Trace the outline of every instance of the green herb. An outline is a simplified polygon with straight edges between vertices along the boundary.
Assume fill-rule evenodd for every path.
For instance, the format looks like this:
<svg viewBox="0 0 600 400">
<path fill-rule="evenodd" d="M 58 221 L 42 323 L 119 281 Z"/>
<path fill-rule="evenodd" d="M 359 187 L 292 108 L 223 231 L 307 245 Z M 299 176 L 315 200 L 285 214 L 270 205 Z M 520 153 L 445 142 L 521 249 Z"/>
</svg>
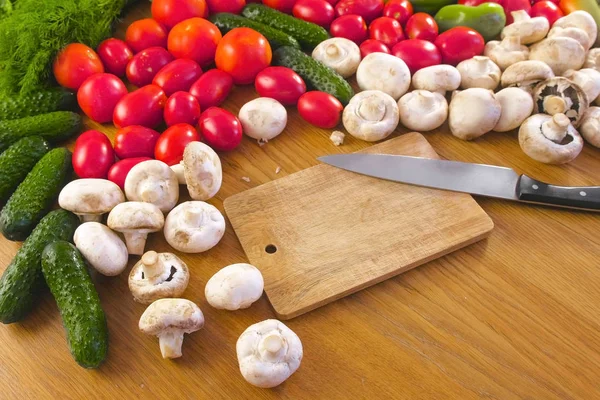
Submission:
<svg viewBox="0 0 600 400">
<path fill-rule="evenodd" d="M 0 0 L 0 20 L 4 18 L 9 15 L 12 11 L 13 10 L 13 6 L 10 0 Z"/>
</svg>

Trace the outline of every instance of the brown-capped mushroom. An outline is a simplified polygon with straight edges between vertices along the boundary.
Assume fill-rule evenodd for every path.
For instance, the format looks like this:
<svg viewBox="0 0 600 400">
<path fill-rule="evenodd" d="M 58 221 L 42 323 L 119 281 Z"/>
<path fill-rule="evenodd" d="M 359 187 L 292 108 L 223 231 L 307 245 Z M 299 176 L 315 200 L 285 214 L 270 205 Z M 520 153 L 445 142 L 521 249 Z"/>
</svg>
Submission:
<svg viewBox="0 0 600 400">
<path fill-rule="evenodd" d="M 513 87 L 509 87 L 501 90 L 495 94 L 495 97 L 501 105 L 501 116 L 493 130 L 497 132 L 506 132 L 518 128 L 532 113 L 534 106 L 533 98 L 530 93 L 519 88 Z"/>
<path fill-rule="evenodd" d="M 126 196 L 129 201 L 140 201 L 150 203 L 156 205 L 161 211 L 165 213 L 169 211 L 176 205 L 179 198 L 179 183 L 176 175 L 170 167 L 162 161 L 156 160 L 149 160 L 140 163 L 134 166 L 127 175 L 125 182 L 125 192 Z"/>
<path fill-rule="evenodd" d="M 569 79 L 562 77 L 556 77 L 540 83 L 535 87 L 533 92 L 534 104 L 534 113 L 545 113 L 550 115 L 561 114 L 565 114 L 570 120 L 573 125 L 577 127 L 585 111 L 588 107 L 588 100 L 583 90 L 577 85 Z"/>
<path fill-rule="evenodd" d="M 590 49 L 587 55 L 586 60 L 583 66 L 585 68 L 591 68 L 600 71 L 600 48 L 593 48 L 591 49 Z"/>
<path fill-rule="evenodd" d="M 519 144 L 523 151 L 530 157 L 539 162 L 550 164 L 562 164 L 570 162 L 579 155 L 583 147 L 583 140 L 575 128 L 571 125 L 568 117 L 563 114 L 556 114 L 552 116 L 544 114 L 536 114 L 526 119 L 519 130 Z M 570 141 L 563 143 L 567 135 Z"/>
<path fill-rule="evenodd" d="M 348 39 L 340 37 L 335 37 L 322 42 L 312 51 L 312 57 L 335 71 L 344 78 L 348 78 L 355 74 L 361 61 L 361 54 L 360 49 L 356 43 Z"/>
<path fill-rule="evenodd" d="M 589 103 L 596 102 L 597 104 L 600 94 L 600 71 L 590 68 L 584 68 L 577 71 L 571 70 L 566 71 L 563 75 L 566 78 L 572 81 L 582 89 L 586 95 L 587 99 Z"/>
<path fill-rule="evenodd" d="M 545 62 L 552 70 L 555 75 L 560 75 L 567 70 L 572 69 L 579 70 L 583 65 L 586 58 L 586 51 L 582 45 L 576 40 L 569 37 L 553 37 L 542 40 L 534 45 L 530 49 L 529 59 Z"/>
<path fill-rule="evenodd" d="M 162 229 L 165 221 L 164 216 L 158 207 L 151 203 L 139 202 L 126 202 L 118 205 L 109 213 L 107 224 L 112 230 L 123 233 L 129 254 L 134 255 L 142 255 L 144 252 L 145 244 L 149 233 L 156 232 Z"/>
<path fill-rule="evenodd" d="M 600 148 L 600 107 L 589 107 L 584 114 L 580 127 L 580 132 L 583 137 L 587 142 L 596 147 Z"/>
<path fill-rule="evenodd" d="M 554 74 L 552 70 L 548 65 L 541 61 L 529 60 L 518 62 L 506 68 L 501 78 L 501 83 L 502 87 L 519 87 L 529 91 L 540 82 L 554 77 Z"/>
<path fill-rule="evenodd" d="M 588 12 L 581 10 L 577 10 L 558 19 L 554 22 L 553 27 L 557 27 L 564 28 L 572 27 L 581 29 L 587 33 L 589 37 L 591 45 L 595 42 L 597 38 L 597 26 L 596 22 L 592 16 Z"/>
<path fill-rule="evenodd" d="M 85 179 L 78 179 L 69 183 L 61 190 L 58 200 L 59 206 L 64 209 L 70 211 L 79 216 L 82 222 L 100 222 L 103 214 L 110 212 L 116 205 L 125 201 L 125 197 L 119 186 L 112 182 L 105 179 L 96 179 L 89 178 Z"/>
<path fill-rule="evenodd" d="M 475 56 L 461 62 L 456 67 L 461 76 L 461 86 L 463 89 L 474 88 L 481 88 L 493 90 L 498 86 L 500 82 L 501 72 L 500 68 L 488 57 L 484 56 Z"/>
<path fill-rule="evenodd" d="M 504 27 L 501 33 L 501 38 L 503 39 L 509 36 L 516 36 L 520 38 L 521 44 L 530 44 L 535 43 L 543 39 L 547 34 L 549 30 L 549 21 L 544 17 L 530 17 L 527 11 L 523 10 L 511 11 L 514 22 Z"/>
<path fill-rule="evenodd" d="M 406 94 L 398 101 L 399 114 L 401 123 L 409 129 L 417 131 L 430 131 L 439 127 L 445 122 L 448 116 L 448 104 L 446 99 L 441 93 L 435 93 L 423 90 L 414 90 Z"/>
<path fill-rule="evenodd" d="M 454 66 L 448 65 L 435 65 L 420 69 L 413 75 L 412 83 L 415 89 L 425 90 L 438 93 L 445 95 L 447 91 L 453 91 L 459 88 L 461 81 L 461 76 L 459 71 Z"/>
<path fill-rule="evenodd" d="M 389 136 L 396 128 L 399 122 L 399 112 L 397 103 L 390 95 L 378 90 L 365 90 L 353 96 L 349 103 L 345 108 L 343 112 L 343 124 L 347 131 L 353 136 L 359 139 L 371 142 L 381 140 Z"/>
<path fill-rule="evenodd" d="M 529 56 L 529 50 L 527 46 L 521 44 L 519 36 L 507 36 L 501 41 L 489 41 L 485 46 L 484 51 L 484 55 L 488 57 L 497 64 L 500 69 L 504 70 L 515 63 L 527 60 Z"/>
<path fill-rule="evenodd" d="M 182 260 L 172 253 L 158 253 L 154 251 L 149 251 L 144 254 L 139 262 L 135 264 L 130 273 L 128 281 L 129 288 L 133 296 L 135 301 L 144 304 L 149 304 L 161 298 L 179 297 L 184 293 L 189 281 L 189 271 L 187 266 Z"/>
<path fill-rule="evenodd" d="M 471 88 L 459 92 L 455 92 L 451 100 L 449 108 L 449 124 L 451 132 L 454 136 L 464 140 L 472 140 L 477 138 L 494 129 L 500 118 L 501 114 L 501 106 L 491 90 L 479 88 Z"/>
</svg>

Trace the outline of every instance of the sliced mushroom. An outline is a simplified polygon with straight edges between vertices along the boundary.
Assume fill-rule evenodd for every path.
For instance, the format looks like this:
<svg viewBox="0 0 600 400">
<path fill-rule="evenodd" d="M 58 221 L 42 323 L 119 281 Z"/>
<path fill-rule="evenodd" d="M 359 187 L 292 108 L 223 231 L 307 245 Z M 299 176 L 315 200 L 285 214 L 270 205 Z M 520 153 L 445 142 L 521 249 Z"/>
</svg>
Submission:
<svg viewBox="0 0 600 400">
<path fill-rule="evenodd" d="M 465 89 L 472 88 L 481 88 L 493 90 L 497 87 L 500 81 L 501 73 L 500 69 L 489 57 L 483 56 L 475 56 L 461 62 L 456 67 L 461 76 L 461 87 Z"/>
<path fill-rule="evenodd" d="M 461 81 L 461 76 L 459 71 L 454 66 L 446 65 L 436 65 L 423 68 L 415 72 L 412 81 L 414 88 L 438 93 L 445 95 L 447 91 L 453 91 L 459 88 Z"/>
<path fill-rule="evenodd" d="M 366 91 L 371 91 L 375 90 L 384 92 L 393 98 L 394 102 L 407 92 L 411 83 L 411 78 L 409 69 L 404 61 L 392 55 L 383 53 L 371 53 L 362 60 L 359 66 L 356 74 L 357 82 L 361 90 Z"/>
<path fill-rule="evenodd" d="M 581 10 L 577 10 L 572 12 L 565 16 L 560 18 L 554 22 L 553 27 L 565 28 L 572 27 L 581 29 L 587 33 L 589 37 L 591 45 L 595 42 L 597 37 L 597 26 L 596 22 L 592 16 L 588 12 Z"/>
<path fill-rule="evenodd" d="M 545 39 L 531 47 L 529 57 L 530 60 L 536 60 L 545 62 L 552 70 L 555 75 L 562 75 L 566 70 L 573 69 L 578 70 L 583 66 L 586 56 L 586 52 L 579 42 L 569 37 L 554 37 Z"/>
<path fill-rule="evenodd" d="M 518 128 L 532 113 L 534 106 L 533 97 L 527 92 L 518 88 L 512 87 L 500 90 L 495 96 L 501 106 L 501 116 L 493 130 L 497 132 L 506 132 Z"/>
<path fill-rule="evenodd" d="M 574 39 L 579 42 L 584 49 L 587 50 L 590 48 L 593 43 L 590 39 L 587 33 L 583 30 L 579 28 L 573 27 L 564 27 L 554 26 L 549 32 L 547 38 L 560 37 L 568 37 Z"/>
<path fill-rule="evenodd" d="M 556 77 L 540 83 L 534 88 L 533 95 L 535 108 L 534 113 L 545 113 L 550 115 L 561 114 L 565 114 L 570 120 L 573 125 L 577 127 L 584 113 L 588 106 L 588 100 L 583 90 L 577 85 L 569 79 L 562 77 Z"/>
<path fill-rule="evenodd" d="M 348 78 L 355 74 L 361 61 L 361 56 L 360 49 L 357 44 L 350 40 L 340 37 L 335 37 L 322 42 L 312 51 L 312 57 L 321 62 L 335 71 L 344 78 Z"/>
<path fill-rule="evenodd" d="M 187 287 L 189 280 L 189 271 L 187 265 L 175 255 L 171 253 L 158 253 L 154 251 L 149 251 L 144 254 L 139 262 L 135 264 L 130 273 L 128 281 L 129 288 L 133 296 L 135 301 L 144 304 L 149 304 L 161 298 L 177 297 L 181 296 Z"/>
<path fill-rule="evenodd" d="M 156 205 L 163 212 L 168 212 L 176 205 L 179 198 L 179 185 L 177 177 L 173 171 L 168 165 L 161 161 L 155 160 L 144 161 L 134 166 L 127 175 L 125 182 L 125 193 L 129 201 L 140 201 Z"/>
<path fill-rule="evenodd" d="M 282 133 L 286 126 L 288 121 L 286 109 L 281 103 L 274 99 L 265 97 L 261 97 L 250 101 L 242 106 L 238 116 L 243 128 L 243 132 L 248 136 L 257 140 L 260 142 L 265 143 Z"/>
<path fill-rule="evenodd" d="M 570 70 L 564 72 L 564 77 L 572 81 L 582 89 L 586 95 L 588 102 L 590 103 L 596 101 L 597 103 L 600 95 L 600 72 L 594 69 L 589 68 L 585 68 L 578 71 Z"/>
<path fill-rule="evenodd" d="M 140 202 L 126 202 L 118 205 L 109 213 L 107 224 L 112 230 L 123 233 L 129 254 L 134 255 L 143 255 L 145 244 L 149 233 L 156 232 L 162 229 L 165 221 L 163 214 L 158 207 L 150 203 Z"/>
<path fill-rule="evenodd" d="M 406 94 L 399 100 L 398 104 L 400 119 L 401 123 L 409 129 L 419 131 L 429 131 L 440 127 L 446 120 L 448 116 L 448 104 L 446 99 L 442 94 L 429 92 L 424 90 L 415 90 Z"/>
<path fill-rule="evenodd" d="M 517 11 L 512 11 L 511 14 L 514 20 L 513 23 L 503 28 L 501 35 L 502 39 L 509 36 L 519 36 L 521 44 L 530 44 L 535 43 L 543 39 L 547 34 L 549 30 L 549 21 L 544 17 L 530 17 L 526 10 L 519 10 Z"/>
<path fill-rule="evenodd" d="M 579 155 L 583 147 L 583 140 L 575 128 L 571 125 L 568 117 L 563 114 L 557 114 L 553 116 L 542 114 L 535 114 L 527 119 L 521 126 L 519 133 L 519 144 L 523 151 L 530 157 L 540 162 L 551 164 L 562 164 L 570 162 Z M 563 144 L 564 140 L 568 136 L 570 140 Z"/>
<path fill-rule="evenodd" d="M 76 246 L 91 266 L 100 273 L 106 276 L 116 276 L 123 272 L 127 266 L 128 260 L 128 251 L 126 246 L 116 233 L 104 225 L 97 222 L 87 222 L 80 225 L 76 230 L 73 238 Z"/>
<path fill-rule="evenodd" d="M 541 61 L 528 60 L 516 63 L 506 68 L 501 78 L 501 83 L 502 87 L 511 87 L 513 86 L 522 88 L 525 90 L 530 91 L 540 82 L 554 77 L 554 74 L 552 70 L 548 65 Z"/>
<path fill-rule="evenodd" d="M 580 132 L 583 137 L 587 142 L 596 147 L 600 148 L 600 107 L 589 107 L 584 114 L 580 127 Z"/>
<path fill-rule="evenodd" d="M 261 297 L 264 289 L 264 281 L 262 275 L 258 269 L 252 265 L 243 263 L 228 266 L 220 270 L 210 278 L 205 287 L 205 297 L 210 305 L 218 309 L 223 309 L 232 311 L 247 308 Z"/>
<path fill-rule="evenodd" d="M 594 49 L 590 49 L 587 55 L 586 60 L 583 66 L 585 68 L 591 68 L 600 71 L 600 48 L 592 48 Z"/>
<path fill-rule="evenodd" d="M 522 45 L 519 36 L 507 36 L 501 41 L 490 41 L 485 45 L 484 54 L 497 64 L 500 69 L 504 70 L 515 63 L 527 60 L 529 56 L 529 50 L 527 46 Z"/>
<path fill-rule="evenodd" d="M 225 222 L 224 218 L 217 208 L 207 203 L 200 201 L 189 201 L 181 204 L 174 208 L 167 216 L 164 227 L 164 232 L 165 238 L 170 245 L 177 250 L 186 253 L 198 253 L 206 251 L 216 246 L 223 236 L 225 231 Z"/>
<path fill-rule="evenodd" d="M 353 136 L 360 139 L 371 142 L 381 140 L 390 135 L 397 128 L 399 121 L 399 113 L 396 101 L 390 96 L 382 91 L 374 90 L 367 90 L 356 94 L 345 108 L 343 114 L 343 124 L 347 131 Z"/>
<path fill-rule="evenodd" d="M 220 189 L 222 182 L 222 168 L 220 159 L 216 152 L 207 145 L 201 142 L 191 142 L 185 147 L 183 161 L 184 175 L 190 197 L 195 200 L 207 200 L 215 196 Z"/>
<path fill-rule="evenodd" d="M 105 179 L 77 179 L 67 184 L 61 191 L 58 198 L 59 206 L 64 209 L 70 211 L 79 216 L 82 222 L 100 222 L 103 214 L 110 212 L 116 205 L 125 201 L 125 197 L 119 186 L 112 182 Z"/>
<path fill-rule="evenodd" d="M 459 92 L 455 92 L 450 103 L 449 110 L 449 124 L 452 134 L 457 137 L 464 140 L 472 140 L 477 138 L 494 129 L 500 118 L 501 114 L 501 106 L 491 90 L 479 88 L 471 88 Z"/>
</svg>

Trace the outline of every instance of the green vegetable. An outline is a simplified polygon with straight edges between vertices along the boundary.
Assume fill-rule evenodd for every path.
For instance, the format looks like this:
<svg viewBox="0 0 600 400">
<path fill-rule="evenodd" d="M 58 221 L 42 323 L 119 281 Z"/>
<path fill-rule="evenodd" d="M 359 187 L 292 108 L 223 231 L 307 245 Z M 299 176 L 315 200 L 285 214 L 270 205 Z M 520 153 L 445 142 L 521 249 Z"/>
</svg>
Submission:
<svg viewBox="0 0 600 400">
<path fill-rule="evenodd" d="M 264 35 L 269 42 L 273 50 L 283 46 L 288 46 L 300 48 L 298 41 L 288 34 L 264 24 L 249 19 L 241 16 L 229 13 L 218 13 L 210 17 L 210 20 L 218 27 L 222 34 L 224 34 L 235 28 L 242 27 L 248 27 Z"/>
<path fill-rule="evenodd" d="M 78 250 L 71 244 L 65 241 L 57 241 L 46 246 L 42 255 L 42 271 L 47 284 L 51 291 L 57 303 L 67 335 L 67 340 L 72 355 L 78 364 L 86 368 L 97 368 L 105 359 L 108 349 L 108 332 L 105 315 L 100 303 L 100 299 L 88 272 L 84 259 Z"/>
<path fill-rule="evenodd" d="M 412 0 L 411 3 L 413 7 L 415 13 L 420 12 L 424 12 L 428 14 L 433 15 L 443 7 L 449 5 L 457 3 L 457 0 Z"/>
<path fill-rule="evenodd" d="M 67 177 L 71 170 L 71 153 L 65 148 L 57 148 L 47 153 L 35 166 L 10 198 L 0 214 L 0 230 L 7 239 L 15 241 L 25 240 L 34 227 L 47 212 L 59 193 L 64 184 Z"/>
<path fill-rule="evenodd" d="M 320 62 L 307 55 L 300 50 L 292 47 L 281 47 L 274 52 L 273 57 L 273 64 L 290 68 L 300 75 L 310 89 L 326 92 L 337 98 L 342 104 L 346 105 L 355 93 L 349 83 L 342 77 L 334 71 Z"/>
<path fill-rule="evenodd" d="M 444 7 L 438 11 L 434 18 L 438 25 L 440 33 L 458 26 L 464 26 L 472 28 L 481 34 L 486 42 L 495 38 L 500 34 L 506 23 L 506 18 L 503 7 L 499 4 L 495 3 L 483 3 L 478 6 L 454 5 L 449 5 Z"/>
<path fill-rule="evenodd" d="M 11 145 L 24 137 L 33 136 L 41 136 L 51 142 L 55 142 L 67 139 L 80 131 L 82 127 L 82 119 L 80 115 L 76 113 L 67 111 L 59 111 L 14 120 L 0 121 L 0 152 L 2 152 Z"/>
<path fill-rule="evenodd" d="M 10 0 L 0 0 L 0 20 L 12 13 L 13 9 L 13 8 L 12 4 Z"/>
<path fill-rule="evenodd" d="M 49 89 L 45 89 L 20 96 L 5 94 L 0 95 L 0 121 L 17 119 L 57 111 L 70 110 L 74 109 L 76 102 L 76 97 L 75 93 L 59 88 L 53 88 Z"/>
<path fill-rule="evenodd" d="M 322 27 L 312 23 L 301 20 L 260 4 L 248 4 L 242 12 L 243 16 L 250 19 L 269 26 L 286 33 L 295 38 L 303 48 L 311 50 L 323 41 L 329 38 L 328 32 Z"/>
<path fill-rule="evenodd" d="M 20 140 L 0 155 L 0 204 L 4 204 L 35 165 L 49 150 L 49 145 L 44 139 L 38 136 L 24 138 Z"/>
<path fill-rule="evenodd" d="M 41 269 L 41 256 L 44 249 L 48 244 L 58 240 L 71 240 L 75 230 L 79 224 L 79 219 L 73 214 L 64 210 L 55 210 L 42 219 L 8 266 L 0 279 L 0 321 L 5 324 L 13 323 L 22 320 L 32 308 L 36 299 L 44 285 L 44 280 Z"/>
</svg>

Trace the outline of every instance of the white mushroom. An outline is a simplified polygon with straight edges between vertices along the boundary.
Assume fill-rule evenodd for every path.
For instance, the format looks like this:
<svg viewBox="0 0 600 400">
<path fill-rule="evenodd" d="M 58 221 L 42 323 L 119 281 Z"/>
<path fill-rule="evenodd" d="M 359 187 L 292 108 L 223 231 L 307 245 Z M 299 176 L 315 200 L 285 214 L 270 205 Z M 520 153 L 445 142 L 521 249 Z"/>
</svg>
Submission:
<svg viewBox="0 0 600 400">
<path fill-rule="evenodd" d="M 578 41 L 585 50 L 589 49 L 593 43 L 587 33 L 583 30 L 579 28 L 573 27 L 562 27 L 556 26 L 551 29 L 548 34 L 547 38 L 560 37 L 569 37 Z"/>
<path fill-rule="evenodd" d="M 236 347 L 240 370 L 244 378 L 252 385 L 263 388 L 271 388 L 279 385 L 289 378 L 299 367 L 303 356 L 302 344 L 298 336 L 280 321 L 271 319 L 253 325 L 246 329 L 238 339 Z"/>
<path fill-rule="evenodd" d="M 356 76 L 359 87 L 362 91 L 373 90 L 381 91 L 392 97 L 396 101 L 409 90 L 411 79 L 409 68 L 404 61 L 392 55 L 384 53 L 371 53 L 362 60 L 358 68 Z"/>
<path fill-rule="evenodd" d="M 570 69 L 578 70 L 583 66 L 586 56 L 586 52 L 579 42 L 569 37 L 553 37 L 541 41 L 532 46 L 530 49 L 529 59 L 541 61 L 545 62 L 552 70 L 555 75 L 562 75 L 563 72 Z"/>
<path fill-rule="evenodd" d="M 343 124 L 347 131 L 353 136 L 360 139 L 371 142 L 381 140 L 390 135 L 397 128 L 399 121 L 399 113 L 396 101 L 390 96 L 382 91 L 374 90 L 366 90 L 357 94 L 353 97 L 345 108 L 343 114 Z"/>
<path fill-rule="evenodd" d="M 165 221 L 162 213 L 158 207 L 150 203 L 138 202 L 126 202 L 118 205 L 111 211 L 108 217 L 108 225 L 112 230 L 123 233 L 129 254 L 134 255 L 143 255 L 145 244 L 149 233 L 156 232 L 162 229 Z"/>
<path fill-rule="evenodd" d="M 429 131 L 440 127 L 446 120 L 448 116 L 448 104 L 446 99 L 441 93 L 435 93 L 423 90 L 415 90 L 406 94 L 399 100 L 398 105 L 400 118 L 400 122 L 409 129 L 417 131 Z"/>
<path fill-rule="evenodd" d="M 589 103 L 586 94 L 579 86 L 569 79 L 562 77 L 557 77 L 541 82 L 535 87 L 533 92 L 534 104 L 534 113 L 542 112 L 551 115 L 560 114 L 564 114 L 570 119 L 572 124 L 577 127 Z"/>
<path fill-rule="evenodd" d="M 493 90 L 498 86 L 500 82 L 501 72 L 500 68 L 488 57 L 484 56 L 475 56 L 461 62 L 456 67 L 461 76 L 461 87 L 465 89 L 472 88 L 481 88 Z"/>
<path fill-rule="evenodd" d="M 283 132 L 287 124 L 287 112 L 284 106 L 276 100 L 271 98 L 262 97 L 250 101 L 242 106 L 238 116 L 243 128 L 243 132 L 248 136 L 264 143 L 274 138 Z"/>
<path fill-rule="evenodd" d="M 227 266 L 220 270 L 210 278 L 205 287 L 205 295 L 209 304 L 217 309 L 234 310 L 244 309 L 249 307 L 262 296 L 264 285 L 263 277 L 259 270 L 254 266 L 249 264 L 240 263 Z"/>
<path fill-rule="evenodd" d="M 511 12 L 514 22 L 511 24 L 504 27 L 501 34 L 502 39 L 509 36 L 519 36 L 521 44 L 530 44 L 535 43 L 543 39 L 547 34 L 549 30 L 549 21 L 544 17 L 530 17 L 526 10 L 519 10 Z"/>
<path fill-rule="evenodd" d="M 519 88 L 514 87 L 510 87 L 501 90 L 495 94 L 495 98 L 501 104 L 501 116 L 493 130 L 497 132 L 506 132 L 518 128 L 532 113 L 534 106 L 533 98 L 529 93 Z"/>
<path fill-rule="evenodd" d="M 216 152 L 207 145 L 201 142 L 191 142 L 185 147 L 183 159 L 184 175 L 190 197 L 195 200 L 207 200 L 215 196 L 220 189 L 222 182 L 222 168 L 220 159 Z"/>
<path fill-rule="evenodd" d="M 600 71 L 600 48 L 592 48 L 594 49 L 590 49 L 587 55 L 586 60 L 583 66 L 585 68 L 591 68 Z"/>
<path fill-rule="evenodd" d="M 225 230 L 225 222 L 224 218 L 217 208 L 207 203 L 200 201 L 189 201 L 181 204 L 174 208 L 167 216 L 164 227 L 164 232 L 165 238 L 170 245 L 177 250 L 186 253 L 198 253 L 206 251 L 214 247 L 220 241 L 224 234 Z"/>
<path fill-rule="evenodd" d="M 502 75 L 501 80 L 502 87 L 511 87 L 513 86 L 522 88 L 525 90 L 530 91 L 540 82 L 554 77 L 554 74 L 552 70 L 548 65 L 541 61 L 528 60 L 515 63 L 507 68 Z"/>
<path fill-rule="evenodd" d="M 553 27 L 565 28 L 572 27 L 581 29 L 586 32 L 589 37 L 591 45 L 595 42 L 597 38 L 597 26 L 596 22 L 592 16 L 588 12 L 581 10 L 577 10 L 572 12 L 565 16 L 560 18 L 554 22 Z"/>
<path fill-rule="evenodd" d="M 586 110 L 582 122 L 580 126 L 580 132 L 583 137 L 587 142 L 596 147 L 600 147 L 600 107 L 591 107 Z"/>
<path fill-rule="evenodd" d="M 488 57 L 497 64 L 500 69 L 504 70 L 510 66 L 518 62 L 527 60 L 529 56 L 529 50 L 527 46 L 522 45 L 519 36 L 507 36 L 501 41 L 489 41 L 485 46 L 484 51 L 484 55 Z"/>
<path fill-rule="evenodd" d="M 131 270 L 128 281 L 129 288 L 133 296 L 135 301 L 144 304 L 149 304 L 159 299 L 164 298 L 178 297 L 182 295 L 188 285 L 189 279 L 189 271 L 187 265 L 175 255 L 171 253 L 158 253 L 154 251 L 149 251 L 144 254 L 141 259 Z"/>
<path fill-rule="evenodd" d="M 519 133 L 519 144 L 523 151 L 530 157 L 539 162 L 551 164 L 562 164 L 570 162 L 579 155 L 583 147 L 583 140 L 575 128 L 571 125 L 568 117 L 563 114 L 557 114 L 553 116 L 542 114 L 535 114 L 527 119 L 521 126 Z M 568 135 L 571 140 L 565 144 L 561 144 Z"/>
<path fill-rule="evenodd" d="M 184 169 L 183 162 L 180 162 L 180 163 L 170 166 L 171 169 L 175 174 L 177 178 L 180 185 L 185 185 L 186 183 Z"/>
<path fill-rule="evenodd" d="M 345 138 L 345 134 L 343 132 L 339 131 L 333 131 L 330 137 L 330 139 L 335 146 L 339 146 L 343 144 Z"/>
<path fill-rule="evenodd" d="M 355 74 L 360 63 L 361 59 L 360 47 L 352 41 L 341 37 L 335 37 L 322 42 L 312 51 L 312 57 L 335 71 L 344 78 L 348 78 Z"/>
<path fill-rule="evenodd" d="M 577 71 L 571 70 L 566 71 L 563 75 L 566 78 L 572 81 L 582 89 L 585 93 L 589 103 L 594 102 L 598 103 L 600 92 L 600 71 L 590 68 L 584 68 Z"/>
<path fill-rule="evenodd" d="M 455 92 L 451 100 L 449 108 L 449 124 L 452 134 L 457 137 L 464 140 L 470 140 L 475 139 L 494 129 L 500 118 L 501 114 L 501 106 L 491 90 L 479 88 L 471 88 L 459 92 Z"/>
<path fill-rule="evenodd" d="M 74 242 L 77 248 L 82 254 L 90 265 L 100 273 L 106 276 L 116 276 L 123 272 L 127 266 L 128 260 L 128 251 L 126 246 L 116 233 L 104 225 L 97 222 L 86 222 L 79 226 L 74 233 Z"/>
<path fill-rule="evenodd" d="M 162 357 L 171 359 L 181 357 L 184 334 L 188 334 L 200 330 L 204 325 L 204 317 L 202 312 L 196 304 L 186 299 L 168 298 L 170 299 L 160 299 L 154 302 L 145 310 L 140 319 L 139 324 L 139 330 L 146 334 L 158 336 Z"/>
<path fill-rule="evenodd" d="M 176 205 L 179 198 L 179 183 L 176 175 L 168 165 L 161 161 L 155 160 L 149 160 L 140 163 L 134 166 L 127 175 L 125 182 L 125 193 L 129 201 L 140 201 L 156 205 L 163 212 L 168 212 Z"/>
<path fill-rule="evenodd" d="M 461 81 L 461 76 L 458 70 L 454 66 L 448 65 L 436 65 L 419 69 L 414 75 L 412 81 L 414 88 L 439 93 L 443 95 L 448 91 L 453 91 L 459 88 Z"/>
<path fill-rule="evenodd" d="M 104 179 L 77 179 L 67 184 L 61 191 L 58 198 L 59 206 L 64 209 L 70 211 L 79 216 L 82 222 L 100 222 L 103 214 L 110 212 L 116 205 L 125 201 L 125 197 L 119 186 L 112 182 Z"/>
</svg>

